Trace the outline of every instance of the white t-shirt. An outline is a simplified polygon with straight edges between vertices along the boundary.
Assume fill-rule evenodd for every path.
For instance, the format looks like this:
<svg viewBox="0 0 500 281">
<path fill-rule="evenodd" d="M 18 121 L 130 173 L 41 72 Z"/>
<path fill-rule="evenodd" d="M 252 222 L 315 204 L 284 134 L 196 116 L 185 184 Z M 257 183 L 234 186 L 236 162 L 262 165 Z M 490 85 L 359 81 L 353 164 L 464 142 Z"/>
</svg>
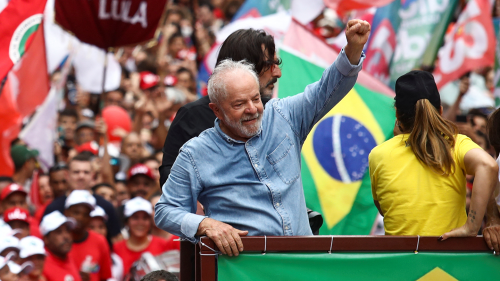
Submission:
<svg viewBox="0 0 500 281">
<path fill-rule="evenodd" d="M 107 281 L 119 281 L 123 280 L 123 262 L 121 258 L 115 253 L 111 253 L 112 265 L 111 269 L 112 273 L 112 278 L 107 279 Z"/>
</svg>

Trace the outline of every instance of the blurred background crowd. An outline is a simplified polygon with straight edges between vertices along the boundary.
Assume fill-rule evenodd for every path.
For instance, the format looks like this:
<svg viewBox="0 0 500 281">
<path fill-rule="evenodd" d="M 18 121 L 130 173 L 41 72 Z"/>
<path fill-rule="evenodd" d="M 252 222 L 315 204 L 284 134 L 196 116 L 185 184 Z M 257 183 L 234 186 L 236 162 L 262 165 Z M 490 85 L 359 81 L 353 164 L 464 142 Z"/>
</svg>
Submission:
<svg viewBox="0 0 500 281">
<path fill-rule="evenodd" d="M 179 108 L 207 94 L 206 85 L 219 46 L 230 33 L 241 28 L 257 28 L 273 34 L 279 50 L 312 48 L 302 54 L 312 63 L 321 67 L 333 61 L 328 54 L 338 52 L 345 43 L 344 28 L 349 19 L 360 18 L 372 23 L 372 36 L 365 50 L 364 76 L 357 79 L 371 91 L 393 97 L 394 82 L 401 74 L 415 68 L 433 72 L 440 88 L 445 117 L 458 125 L 459 130 L 495 157 L 487 136 L 486 125 L 488 117 L 500 104 L 496 91 L 498 82 L 496 32 L 500 24 L 500 0 L 436 1 L 344 1 L 175 0 L 166 2 L 149 40 L 125 46 L 110 46 L 104 50 L 81 42 L 54 22 L 54 5 L 57 16 L 57 1 L 42 1 L 43 24 L 38 27 L 46 42 L 38 46 L 36 32 L 32 34 L 31 47 L 4 73 L 0 73 L 0 129 L 2 133 L 0 159 L 0 280 L 60 280 L 53 276 L 55 268 L 64 268 L 64 273 L 75 280 L 119 280 L 141 278 L 136 263 L 146 251 L 155 257 L 166 253 L 165 259 L 178 256 L 179 244 L 178 238 L 154 226 L 154 206 L 161 195 L 159 168 L 162 162 L 164 141 Z M 377 234 L 376 209 L 371 206 L 362 227 L 354 228 L 326 223 L 321 234 Z M 0 18 L 11 12 L 16 0 L 0 0 Z M 102 1 L 104 15 L 126 1 Z M 306 33 L 323 45 L 300 47 Z M 281 67 L 289 71 L 301 71 L 300 67 L 284 59 Z M 273 96 L 281 97 L 279 91 L 285 87 L 286 71 Z M 309 207 L 328 216 L 318 204 L 307 202 Z M 37 47 L 47 56 L 40 60 L 34 53 Z M 292 31 L 299 41 L 290 43 Z M 468 177 L 469 194 L 474 178 Z M 361 223 L 354 217 L 350 217 L 354 225 Z M 67 256 L 73 264 L 62 264 Z M 387 137 L 392 135 L 392 122 Z"/>
</svg>

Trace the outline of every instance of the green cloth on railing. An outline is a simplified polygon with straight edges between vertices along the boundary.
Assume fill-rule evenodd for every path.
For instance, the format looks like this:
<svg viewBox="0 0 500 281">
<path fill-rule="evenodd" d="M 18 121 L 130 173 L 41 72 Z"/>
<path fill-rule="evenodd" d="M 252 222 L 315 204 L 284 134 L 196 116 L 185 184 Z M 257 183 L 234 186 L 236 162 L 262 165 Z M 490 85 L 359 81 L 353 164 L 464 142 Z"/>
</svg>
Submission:
<svg viewBox="0 0 500 281">
<path fill-rule="evenodd" d="M 218 281 L 240 281 L 251 280 L 268 281 L 284 280 L 288 281 L 299 280 L 318 281 L 329 280 L 424 280 L 500 280 L 500 257 L 495 256 L 490 253 L 480 252 L 457 253 L 453 252 L 421 252 L 417 254 L 404 252 L 387 252 L 383 253 L 299 253 L 268 253 L 264 255 L 257 253 L 243 253 L 238 257 L 218 256 Z"/>
</svg>

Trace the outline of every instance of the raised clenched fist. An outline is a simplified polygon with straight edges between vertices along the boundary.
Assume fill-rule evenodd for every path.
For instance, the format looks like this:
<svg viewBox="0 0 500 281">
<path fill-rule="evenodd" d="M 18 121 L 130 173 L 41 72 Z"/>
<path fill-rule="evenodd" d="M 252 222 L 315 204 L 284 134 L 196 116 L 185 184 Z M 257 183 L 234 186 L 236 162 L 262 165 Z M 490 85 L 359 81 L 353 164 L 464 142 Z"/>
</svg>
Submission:
<svg viewBox="0 0 500 281">
<path fill-rule="evenodd" d="M 357 19 L 353 19 L 348 22 L 346 28 L 345 32 L 348 44 L 352 45 L 354 47 L 359 47 L 363 48 L 364 45 L 368 40 L 371 29 L 371 27 L 369 23 L 365 21 Z"/>
</svg>

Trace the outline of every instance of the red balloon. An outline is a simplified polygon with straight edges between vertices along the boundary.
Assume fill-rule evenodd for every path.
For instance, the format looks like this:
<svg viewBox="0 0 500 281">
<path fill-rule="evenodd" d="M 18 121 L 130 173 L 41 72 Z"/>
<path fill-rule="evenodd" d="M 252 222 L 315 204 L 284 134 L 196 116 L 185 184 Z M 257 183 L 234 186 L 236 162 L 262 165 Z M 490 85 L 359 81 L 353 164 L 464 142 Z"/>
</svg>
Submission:
<svg viewBox="0 0 500 281">
<path fill-rule="evenodd" d="M 107 130 L 108 140 L 111 142 L 121 141 L 121 136 L 114 135 L 113 133 L 116 129 L 121 128 L 127 132 L 131 132 L 132 127 L 132 123 L 131 119 L 126 110 L 118 106 L 112 105 L 105 107 L 102 111 L 102 117 L 107 125 L 108 129 Z"/>
</svg>

